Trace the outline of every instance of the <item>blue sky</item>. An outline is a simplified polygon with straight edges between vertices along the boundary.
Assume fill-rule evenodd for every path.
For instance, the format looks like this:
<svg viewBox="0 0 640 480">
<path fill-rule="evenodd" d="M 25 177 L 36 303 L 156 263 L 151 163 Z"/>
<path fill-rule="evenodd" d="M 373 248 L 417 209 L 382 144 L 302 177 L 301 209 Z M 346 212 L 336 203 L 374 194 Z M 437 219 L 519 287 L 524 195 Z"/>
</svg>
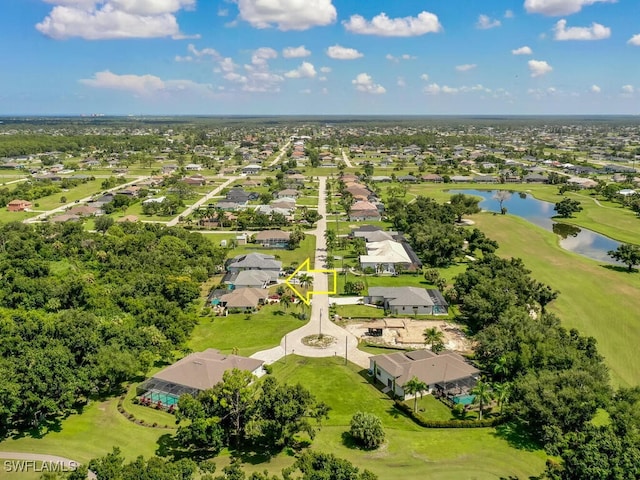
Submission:
<svg viewBox="0 0 640 480">
<path fill-rule="evenodd" d="M 640 114 L 640 2 L 634 0 L 171 0 L 0 0 L 0 114 L 417 114 Z"/>
</svg>

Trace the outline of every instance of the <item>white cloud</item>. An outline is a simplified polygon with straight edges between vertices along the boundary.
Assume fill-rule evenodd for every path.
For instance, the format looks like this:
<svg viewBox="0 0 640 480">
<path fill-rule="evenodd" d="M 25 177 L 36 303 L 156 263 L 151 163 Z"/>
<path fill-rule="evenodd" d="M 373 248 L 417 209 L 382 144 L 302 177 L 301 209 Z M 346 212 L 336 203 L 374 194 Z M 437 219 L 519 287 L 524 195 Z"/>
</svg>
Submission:
<svg viewBox="0 0 640 480">
<path fill-rule="evenodd" d="M 49 15 L 36 25 L 36 29 L 46 36 L 59 40 L 75 37 L 79 37 L 90 40 L 132 38 L 172 37 L 178 39 L 189 38 L 181 33 L 175 14 L 178 10 L 195 7 L 195 0 L 49 0 L 54 6 Z"/>
<path fill-rule="evenodd" d="M 275 26 L 281 31 L 294 30 L 305 30 L 317 26 L 325 26 L 335 22 L 338 13 L 330 0 L 234 0 L 238 5 L 240 17 L 255 27 L 260 29 Z"/>
<path fill-rule="evenodd" d="M 287 47 L 283 49 L 282 54 L 284 58 L 302 58 L 311 55 L 311 51 L 307 50 L 304 45 L 297 47 Z"/>
<path fill-rule="evenodd" d="M 215 49 L 209 48 L 205 48 L 201 50 L 197 50 L 194 44 L 189 44 L 187 48 L 190 55 L 184 56 L 176 56 L 174 61 L 181 62 L 187 62 L 194 61 L 208 57 L 214 60 L 218 61 L 223 60 L 221 56 Z"/>
<path fill-rule="evenodd" d="M 481 29 L 490 29 L 495 28 L 501 26 L 501 21 L 497 19 L 491 19 L 488 15 L 482 14 L 478 16 L 478 20 L 476 24 L 476 28 Z"/>
<path fill-rule="evenodd" d="M 600 86 L 594 84 L 590 87 L 590 91 L 593 93 L 600 93 L 601 91 L 601 87 L 598 87 Z"/>
<path fill-rule="evenodd" d="M 374 83 L 372 77 L 366 73 L 360 73 L 353 81 L 352 79 L 352 84 L 355 85 L 357 90 L 363 92 L 373 94 L 382 94 L 386 93 L 386 89 L 382 85 Z"/>
<path fill-rule="evenodd" d="M 410 60 L 414 60 L 418 57 L 413 56 L 409 54 L 403 54 L 398 57 L 396 57 L 391 54 L 387 54 L 385 57 L 387 60 L 392 61 L 397 63 L 401 60 L 406 60 L 404 61 Z"/>
<path fill-rule="evenodd" d="M 503 15 L 505 19 L 510 19 L 515 17 L 514 12 L 511 10 L 506 10 Z"/>
<path fill-rule="evenodd" d="M 421 74 L 420 79 L 426 81 L 430 79 L 428 78 L 430 78 L 428 74 L 424 73 L 425 74 Z"/>
<path fill-rule="evenodd" d="M 251 61 L 253 65 L 263 66 L 267 64 L 268 60 L 275 59 L 278 55 L 277 51 L 271 48 L 267 47 L 262 47 L 257 49 L 253 52 Z"/>
<path fill-rule="evenodd" d="M 322 82 L 326 82 L 328 80 L 326 76 L 320 76 L 322 77 L 318 77 L 318 81 Z"/>
<path fill-rule="evenodd" d="M 524 7 L 528 13 L 537 13 L 549 16 L 555 16 L 568 15 L 579 12 L 583 7 L 598 3 L 615 3 L 617 0 L 525 0 Z"/>
<path fill-rule="evenodd" d="M 424 87 L 423 91 L 427 94 L 432 95 L 437 95 L 441 93 L 446 94 L 455 94 L 459 92 L 459 88 L 451 87 L 445 85 L 441 86 L 436 83 L 432 83 Z"/>
<path fill-rule="evenodd" d="M 636 34 L 629 39 L 627 43 L 630 45 L 636 46 L 640 46 L 640 34 Z"/>
<path fill-rule="evenodd" d="M 222 72 L 233 72 L 237 67 L 237 66 L 230 57 L 225 57 L 219 61 L 219 67 Z"/>
<path fill-rule="evenodd" d="M 288 72 L 284 74 L 285 77 L 290 78 L 314 78 L 317 74 L 314 65 L 308 62 L 304 62 L 296 69 Z"/>
<path fill-rule="evenodd" d="M 320 68 L 320 72 L 325 73 L 329 73 L 333 70 L 329 67 L 324 66 Z"/>
<path fill-rule="evenodd" d="M 326 52 L 329 57 L 333 59 L 344 60 L 351 60 L 363 57 L 363 54 L 356 49 L 343 47 L 339 45 L 335 45 L 328 48 Z"/>
<path fill-rule="evenodd" d="M 532 55 L 533 53 L 532 49 L 528 46 L 525 46 L 518 48 L 511 51 L 512 55 Z"/>
<path fill-rule="evenodd" d="M 626 94 L 633 94 L 635 90 L 633 86 L 628 84 L 621 87 L 623 93 Z"/>
<path fill-rule="evenodd" d="M 154 96 L 162 93 L 166 94 L 179 93 L 183 92 L 201 95 L 212 95 L 213 91 L 210 85 L 196 83 L 190 80 L 163 80 L 159 77 L 152 75 L 135 75 L 131 74 L 119 75 L 106 70 L 94 74 L 93 78 L 79 80 L 79 83 L 95 88 L 125 91 L 140 96 Z"/>
<path fill-rule="evenodd" d="M 217 12 L 217 15 L 220 17 L 227 17 L 229 14 L 229 10 L 225 8 L 219 8 Z"/>
<path fill-rule="evenodd" d="M 397 77 L 397 86 L 402 88 L 405 87 L 406 87 L 406 82 L 404 78 L 405 77 Z"/>
<path fill-rule="evenodd" d="M 528 66 L 531 73 L 531 77 L 537 77 L 545 75 L 554 69 L 545 61 L 533 60 L 528 60 Z"/>
<path fill-rule="evenodd" d="M 460 72 L 466 72 L 474 69 L 478 66 L 475 64 L 462 64 L 464 65 L 459 65 L 455 67 L 456 70 Z"/>
<path fill-rule="evenodd" d="M 429 12 L 423 11 L 415 17 L 389 18 L 384 12 L 374 17 L 369 21 L 360 15 L 352 15 L 348 21 L 342 21 L 346 30 L 359 34 L 374 35 L 389 37 L 407 37 L 418 36 L 430 33 L 436 33 L 441 31 L 442 27 L 436 15 Z"/>
<path fill-rule="evenodd" d="M 560 19 L 554 27 L 555 36 L 554 36 L 555 40 L 563 41 L 572 40 L 588 41 L 591 40 L 599 40 L 609 38 L 611 34 L 611 29 L 595 22 L 589 27 L 572 27 L 566 28 L 567 22 L 565 19 Z"/>
</svg>

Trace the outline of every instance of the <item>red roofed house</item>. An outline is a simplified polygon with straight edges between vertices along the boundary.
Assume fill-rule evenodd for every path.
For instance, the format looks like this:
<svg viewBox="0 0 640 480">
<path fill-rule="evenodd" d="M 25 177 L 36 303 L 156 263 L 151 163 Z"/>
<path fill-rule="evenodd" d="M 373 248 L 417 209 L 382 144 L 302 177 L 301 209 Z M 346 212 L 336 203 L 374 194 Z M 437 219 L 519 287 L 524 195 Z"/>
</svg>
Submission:
<svg viewBox="0 0 640 480">
<path fill-rule="evenodd" d="M 8 211 L 19 212 L 25 211 L 27 209 L 32 207 L 32 203 L 25 200 L 15 199 L 8 203 L 7 207 Z"/>
</svg>

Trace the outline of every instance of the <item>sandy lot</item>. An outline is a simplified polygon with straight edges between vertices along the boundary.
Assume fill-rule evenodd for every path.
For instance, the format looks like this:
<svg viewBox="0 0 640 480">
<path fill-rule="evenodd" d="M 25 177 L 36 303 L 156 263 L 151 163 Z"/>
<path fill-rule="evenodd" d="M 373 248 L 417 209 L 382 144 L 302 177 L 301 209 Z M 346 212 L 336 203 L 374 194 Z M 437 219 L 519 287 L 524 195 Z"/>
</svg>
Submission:
<svg viewBox="0 0 640 480">
<path fill-rule="evenodd" d="M 403 326 L 396 328 L 384 328 L 382 336 L 378 337 L 373 337 L 366 334 L 368 330 L 368 322 L 348 323 L 345 327 L 348 331 L 360 338 L 372 343 L 378 343 L 382 345 L 409 348 L 424 348 L 423 333 L 425 329 L 435 327 L 443 332 L 445 347 L 449 350 L 465 353 L 472 351 L 472 342 L 465 336 L 460 325 L 445 321 L 431 320 L 397 319 L 390 319 L 394 325 L 403 324 Z"/>
</svg>

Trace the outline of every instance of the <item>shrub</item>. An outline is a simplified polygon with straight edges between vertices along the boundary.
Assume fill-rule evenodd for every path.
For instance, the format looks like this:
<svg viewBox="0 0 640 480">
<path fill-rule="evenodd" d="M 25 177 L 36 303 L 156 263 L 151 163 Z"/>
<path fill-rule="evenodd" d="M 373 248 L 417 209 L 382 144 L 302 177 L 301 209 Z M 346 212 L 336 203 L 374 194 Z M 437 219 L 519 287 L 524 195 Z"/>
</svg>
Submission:
<svg viewBox="0 0 640 480">
<path fill-rule="evenodd" d="M 273 370 L 273 369 L 272 365 L 268 364 L 264 364 L 263 367 L 264 370 L 266 374 L 272 374 Z"/>
<path fill-rule="evenodd" d="M 350 424 L 350 434 L 354 439 L 358 443 L 366 449 L 374 449 L 379 447 L 384 442 L 385 436 L 384 430 L 380 418 L 373 414 L 362 412 L 357 412 L 352 418 Z"/>
</svg>

